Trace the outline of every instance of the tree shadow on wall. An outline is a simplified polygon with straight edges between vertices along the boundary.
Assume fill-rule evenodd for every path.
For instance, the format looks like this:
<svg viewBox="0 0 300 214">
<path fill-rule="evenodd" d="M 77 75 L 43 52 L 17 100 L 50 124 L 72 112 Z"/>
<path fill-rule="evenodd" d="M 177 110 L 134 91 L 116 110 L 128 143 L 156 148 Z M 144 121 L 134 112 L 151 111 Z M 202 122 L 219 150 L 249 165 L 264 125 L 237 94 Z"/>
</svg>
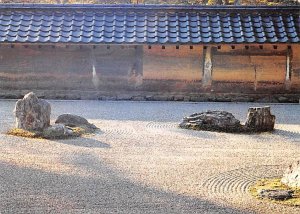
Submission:
<svg viewBox="0 0 300 214">
<path fill-rule="evenodd" d="M 250 211 L 240 210 L 234 208 L 221 206 L 206 200 L 181 195 L 171 192 L 159 190 L 130 180 L 123 175 L 90 154 L 82 154 L 74 156 L 68 164 L 74 164 L 76 167 L 75 171 L 58 173 L 25 167 L 18 166 L 3 162 L 0 162 L 0 188 L 1 196 L 0 205 L 2 213 L 41 213 L 45 212 L 62 213 L 157 213 L 225 213 L 236 214 L 255 213 Z"/>
</svg>

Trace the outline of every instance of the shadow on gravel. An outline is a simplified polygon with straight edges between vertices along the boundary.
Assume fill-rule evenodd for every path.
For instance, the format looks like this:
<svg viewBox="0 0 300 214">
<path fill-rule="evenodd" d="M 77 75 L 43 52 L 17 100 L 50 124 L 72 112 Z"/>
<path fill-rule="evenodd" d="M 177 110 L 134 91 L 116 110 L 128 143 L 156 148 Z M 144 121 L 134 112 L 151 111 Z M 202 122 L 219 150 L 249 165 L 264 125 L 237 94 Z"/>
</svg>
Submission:
<svg viewBox="0 0 300 214">
<path fill-rule="evenodd" d="M 68 145 L 76 146 L 80 147 L 95 148 L 110 148 L 110 145 L 99 141 L 91 138 L 79 137 L 80 138 L 66 139 L 58 140 L 54 140 L 55 142 Z"/>
<path fill-rule="evenodd" d="M 300 133 L 298 132 L 288 131 L 286 130 L 276 129 L 271 133 L 274 135 L 280 136 L 281 137 L 285 139 L 286 139 L 300 143 Z"/>
<path fill-rule="evenodd" d="M 70 164 L 75 164 L 77 174 L 61 174 L 34 169 L 27 167 L 22 167 L 3 162 L 0 162 L 0 193 L 1 191 L 0 205 L 2 214 L 11 213 L 98 213 L 124 213 L 128 214 L 133 213 L 194 213 L 209 214 L 213 213 L 232 214 L 238 214 L 255 213 L 250 211 L 240 210 L 234 208 L 221 206 L 205 200 L 185 196 L 152 188 L 130 180 L 124 177 L 124 175 L 118 172 L 96 158 L 89 154 L 81 154 L 74 157 Z"/>
<path fill-rule="evenodd" d="M 215 132 L 203 131 L 193 130 L 183 129 L 178 127 L 176 131 L 175 132 L 185 135 L 198 138 L 207 139 L 214 139 L 218 137 L 218 135 L 217 137 L 218 132 L 213 133 Z"/>
</svg>

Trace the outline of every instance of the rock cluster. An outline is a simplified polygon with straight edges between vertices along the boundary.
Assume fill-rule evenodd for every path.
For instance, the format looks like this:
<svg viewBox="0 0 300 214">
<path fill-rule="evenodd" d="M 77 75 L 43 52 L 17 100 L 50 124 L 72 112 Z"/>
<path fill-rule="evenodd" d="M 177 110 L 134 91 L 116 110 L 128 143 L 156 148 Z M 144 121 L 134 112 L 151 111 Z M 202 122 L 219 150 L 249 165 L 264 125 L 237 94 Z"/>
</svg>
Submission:
<svg viewBox="0 0 300 214">
<path fill-rule="evenodd" d="M 17 101 L 14 112 L 16 119 L 16 128 L 28 131 L 34 132 L 36 136 L 47 138 L 63 138 L 75 136 L 79 136 L 82 131 L 87 132 L 91 132 L 98 128 L 89 122 L 84 118 L 76 115 L 66 114 L 60 115 L 55 122 L 51 127 L 50 122 L 51 106 L 47 101 L 40 99 L 32 92 L 31 93 L 26 94 L 23 99 Z"/>
<path fill-rule="evenodd" d="M 50 104 L 46 101 L 38 98 L 33 92 L 26 94 L 23 99 L 17 101 L 16 105 L 15 106 L 14 112 L 16 119 L 16 128 L 22 129 L 30 131 L 40 131 L 50 126 L 50 120 L 51 108 Z"/>
<path fill-rule="evenodd" d="M 281 182 L 290 187 L 295 188 L 300 188 L 300 161 L 298 161 L 288 167 L 283 176 L 281 180 Z"/>
<path fill-rule="evenodd" d="M 179 124 L 179 127 L 187 129 L 202 130 L 210 131 L 231 132 L 239 133 L 240 132 L 258 132 L 271 131 L 274 129 L 275 121 L 275 116 L 270 114 L 270 107 L 257 107 L 253 108 L 249 108 L 246 122 L 244 125 L 238 120 L 230 113 L 225 111 L 208 111 L 200 113 L 196 113 L 182 119 L 184 120 Z"/>
</svg>

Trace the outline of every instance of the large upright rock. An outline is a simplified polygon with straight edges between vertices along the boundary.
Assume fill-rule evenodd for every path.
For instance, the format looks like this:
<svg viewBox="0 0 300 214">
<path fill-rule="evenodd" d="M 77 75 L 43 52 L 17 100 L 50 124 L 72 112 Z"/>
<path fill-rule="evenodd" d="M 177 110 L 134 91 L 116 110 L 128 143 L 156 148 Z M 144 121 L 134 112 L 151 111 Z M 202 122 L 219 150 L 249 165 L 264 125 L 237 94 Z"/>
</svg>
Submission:
<svg viewBox="0 0 300 214">
<path fill-rule="evenodd" d="M 257 132 L 270 131 L 274 130 L 275 120 L 275 116 L 271 114 L 269 105 L 265 107 L 252 107 L 248 109 L 248 113 L 247 118 L 245 123 L 245 127 L 244 127 L 246 131 L 252 131 Z"/>
<path fill-rule="evenodd" d="M 281 180 L 281 182 L 290 187 L 300 188 L 300 160 L 294 163 L 295 164 L 290 165 L 284 174 Z"/>
<path fill-rule="evenodd" d="M 26 94 L 23 99 L 17 101 L 16 105 L 15 106 L 14 112 L 16 119 L 16 128 L 18 128 L 31 131 L 40 131 L 46 128 L 50 125 L 50 120 L 51 108 L 50 104 L 46 101 L 38 98 L 33 92 L 29 92 L 31 93 Z"/>
</svg>

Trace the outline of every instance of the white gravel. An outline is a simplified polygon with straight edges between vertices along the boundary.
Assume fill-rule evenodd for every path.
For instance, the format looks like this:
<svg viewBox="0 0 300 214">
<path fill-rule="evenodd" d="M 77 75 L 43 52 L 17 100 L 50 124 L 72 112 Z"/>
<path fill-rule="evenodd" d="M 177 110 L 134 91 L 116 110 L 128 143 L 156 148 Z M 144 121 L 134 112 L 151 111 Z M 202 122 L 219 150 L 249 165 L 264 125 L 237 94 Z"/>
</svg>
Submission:
<svg viewBox="0 0 300 214">
<path fill-rule="evenodd" d="M 252 103 L 194 103 L 172 102 L 56 101 L 50 101 L 52 105 L 52 121 L 61 113 L 74 113 L 85 117 L 101 129 L 98 133 L 76 139 L 52 141 L 48 140 L 28 139 L 8 136 L 3 133 L 15 124 L 12 112 L 15 101 L 0 100 L 0 213 L 198 213 L 300 213 L 300 208 L 282 206 L 252 198 L 247 191 L 250 184 L 259 178 L 280 176 L 287 165 L 300 158 L 300 104 L 279 104 L 271 105 L 271 112 L 276 115 L 276 130 L 272 133 L 245 135 L 183 130 L 176 127 L 183 116 L 207 110 L 226 110 L 232 112 L 239 120 L 245 120 L 248 107 L 263 105 Z"/>
</svg>

